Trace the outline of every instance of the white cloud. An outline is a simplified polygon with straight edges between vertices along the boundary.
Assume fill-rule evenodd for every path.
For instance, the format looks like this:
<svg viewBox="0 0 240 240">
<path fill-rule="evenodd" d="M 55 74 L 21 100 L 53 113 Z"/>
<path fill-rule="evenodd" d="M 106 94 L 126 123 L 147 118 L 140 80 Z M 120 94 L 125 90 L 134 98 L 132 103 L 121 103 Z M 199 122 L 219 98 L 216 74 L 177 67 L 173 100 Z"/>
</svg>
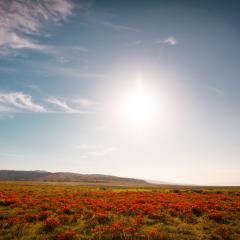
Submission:
<svg viewBox="0 0 240 240">
<path fill-rule="evenodd" d="M 32 35 L 38 35 L 42 33 L 43 27 L 44 22 L 48 22 L 57 23 L 64 19 L 72 13 L 74 5 L 71 1 L 65 0 L 50 0 L 33 1 L 35 0 L 25 1 L 16 0 L 10 1 L 6 0 L 2 0 L 0 3 L 0 54 L 7 54 L 10 49 L 21 49 L 25 48 L 38 50 L 42 50 L 46 48 L 45 46 L 38 43 L 32 39 Z"/>
<path fill-rule="evenodd" d="M 163 40 L 159 40 L 155 41 L 155 44 L 163 44 L 164 43 L 172 46 L 178 44 L 178 41 L 175 37 L 171 36 Z"/>
<path fill-rule="evenodd" d="M 47 112 L 47 110 L 42 106 L 33 102 L 31 96 L 23 93 L 21 92 L 10 92 L 8 93 L 0 93 L 0 112 L 20 112 L 24 111 L 39 112 Z"/>
<path fill-rule="evenodd" d="M 114 152 L 118 150 L 118 148 L 114 146 L 108 147 L 104 147 L 92 145 L 82 144 L 80 145 L 73 145 L 73 147 L 79 150 L 81 150 L 82 154 L 81 157 L 85 158 L 94 157 L 102 157 Z"/>
<path fill-rule="evenodd" d="M 117 148 L 115 147 L 107 147 L 109 148 L 99 149 L 101 150 L 91 152 L 91 155 L 96 156 L 104 156 L 110 153 L 117 151 Z"/>
<path fill-rule="evenodd" d="M 170 45 L 176 45 L 178 42 L 176 38 L 172 36 L 167 38 L 164 40 L 164 43 L 166 43 Z"/>
<path fill-rule="evenodd" d="M 51 105 L 55 105 L 58 109 L 57 112 L 54 108 L 49 105 L 47 109 L 43 106 L 33 102 L 32 96 L 21 92 L 0 92 L 0 113 L 2 119 L 2 114 L 4 115 L 19 112 L 26 112 L 24 111 L 33 112 L 37 112 L 60 113 L 79 113 L 84 114 L 91 113 L 86 110 L 91 108 L 92 106 L 97 104 L 99 104 L 91 100 L 84 98 L 80 98 L 64 100 L 64 99 L 56 97 L 51 97 L 44 100 Z M 37 86 L 30 86 L 28 86 L 34 89 L 37 89 Z"/>
<path fill-rule="evenodd" d="M 1 106 L 0 104 L 0 113 L 10 112 L 14 112 L 14 109 L 10 107 L 5 106 Z"/>
<path fill-rule="evenodd" d="M 59 107 L 65 112 L 71 113 L 75 113 L 78 112 L 78 111 L 70 107 L 66 102 L 66 101 L 60 99 L 55 97 L 51 97 L 51 98 L 46 99 L 46 101 Z"/>
<path fill-rule="evenodd" d="M 91 100 L 84 98 L 80 98 L 64 100 L 64 99 L 57 97 L 50 97 L 43 100 L 49 104 L 47 109 L 43 106 L 36 103 L 32 101 L 32 96 L 21 92 L 0 92 L 0 113 L 5 114 L 9 113 L 24 112 L 26 111 L 31 112 L 37 112 L 60 113 L 79 113 L 83 114 L 92 113 L 86 110 L 92 109 L 92 106 L 97 104 L 99 104 Z M 58 108 L 58 110 L 54 110 L 54 106 Z M 28 86 L 31 87 L 35 90 L 35 86 Z"/>
<path fill-rule="evenodd" d="M 52 104 L 57 106 L 62 110 L 67 113 L 90 113 L 86 111 L 86 109 L 90 109 L 93 106 L 99 103 L 96 102 L 85 98 L 78 98 L 65 100 L 60 98 L 55 97 L 51 97 L 46 99 L 45 100 L 45 101 Z"/>
<path fill-rule="evenodd" d="M 94 145 L 82 144 L 79 145 L 73 145 L 74 148 L 82 150 L 86 150 L 98 148 Z"/>
<path fill-rule="evenodd" d="M 34 84 L 28 84 L 24 87 L 37 91 L 39 91 L 40 90 L 38 86 Z"/>
<path fill-rule="evenodd" d="M 97 102 L 84 98 L 80 98 L 76 99 L 73 99 L 72 102 L 79 105 L 80 107 L 84 108 L 96 105 L 98 104 Z"/>
</svg>

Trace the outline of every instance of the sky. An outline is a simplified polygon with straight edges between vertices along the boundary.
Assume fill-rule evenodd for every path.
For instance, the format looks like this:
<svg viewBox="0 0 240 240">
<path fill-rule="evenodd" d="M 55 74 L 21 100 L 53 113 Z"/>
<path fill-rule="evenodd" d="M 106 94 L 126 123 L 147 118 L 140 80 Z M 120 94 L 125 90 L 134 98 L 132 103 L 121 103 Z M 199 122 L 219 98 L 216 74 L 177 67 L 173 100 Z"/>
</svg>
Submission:
<svg viewBox="0 0 240 240">
<path fill-rule="evenodd" d="M 178 183 L 213 185 L 240 185 L 240 58 L 240 18 L 238 1 L 177 1 L 169 0 L 129 1 L 105 0 L 97 1 L 51 0 L 28 1 L 18 0 L 0 0 L 0 169 L 64 171 L 105 174 Z"/>
</svg>

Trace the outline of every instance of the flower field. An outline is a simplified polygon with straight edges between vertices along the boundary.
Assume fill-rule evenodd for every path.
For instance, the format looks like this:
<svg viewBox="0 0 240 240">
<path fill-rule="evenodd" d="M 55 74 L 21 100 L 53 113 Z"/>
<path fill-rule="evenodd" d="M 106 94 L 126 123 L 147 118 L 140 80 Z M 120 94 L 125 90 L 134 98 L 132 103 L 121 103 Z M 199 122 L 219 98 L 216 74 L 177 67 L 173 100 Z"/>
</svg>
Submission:
<svg viewBox="0 0 240 240">
<path fill-rule="evenodd" d="M 156 188 L 127 188 L 99 187 L 85 187 L 77 185 L 65 184 L 30 183 L 2 182 L 0 186 L 0 239 L 8 240 L 19 239 L 53 239 L 60 240 L 83 239 L 152 239 L 175 240 L 179 239 L 240 240 L 240 194 L 239 189 L 206 189 L 192 189 L 188 188 L 178 189 Z"/>
</svg>

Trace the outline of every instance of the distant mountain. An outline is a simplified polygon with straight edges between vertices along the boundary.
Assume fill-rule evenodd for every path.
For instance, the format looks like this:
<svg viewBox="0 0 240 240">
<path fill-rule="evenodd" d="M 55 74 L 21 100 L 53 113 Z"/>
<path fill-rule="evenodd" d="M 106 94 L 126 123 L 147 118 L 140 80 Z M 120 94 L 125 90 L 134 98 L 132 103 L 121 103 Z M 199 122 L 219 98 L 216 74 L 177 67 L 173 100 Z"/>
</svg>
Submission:
<svg viewBox="0 0 240 240">
<path fill-rule="evenodd" d="M 133 185 L 146 185 L 151 184 L 146 181 L 140 179 L 128 178 L 119 177 L 107 175 L 95 174 L 81 174 L 69 172 L 59 172 L 35 171 L 25 171 L 5 170 L 0 170 L 0 180 L 11 181 L 36 181 L 59 182 L 72 182 L 95 183 L 123 185 L 126 184 Z"/>
<path fill-rule="evenodd" d="M 51 173 L 44 171 L 24 171 L 6 170 L 0 170 L 0 180 L 19 180 L 32 180 L 32 181 L 36 180 L 40 178 L 44 178 L 44 177 L 49 175 Z"/>
</svg>

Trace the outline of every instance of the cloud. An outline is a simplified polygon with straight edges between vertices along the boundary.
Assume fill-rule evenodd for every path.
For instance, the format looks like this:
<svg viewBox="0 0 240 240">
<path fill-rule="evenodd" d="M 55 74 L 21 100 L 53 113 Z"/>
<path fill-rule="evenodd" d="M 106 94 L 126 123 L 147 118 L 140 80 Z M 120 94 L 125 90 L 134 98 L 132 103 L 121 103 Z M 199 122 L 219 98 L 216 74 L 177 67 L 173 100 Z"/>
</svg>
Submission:
<svg viewBox="0 0 240 240">
<path fill-rule="evenodd" d="M 169 44 L 170 45 L 176 45 L 178 42 L 176 38 L 174 37 L 169 37 L 165 39 L 164 42 L 165 43 Z"/>
<path fill-rule="evenodd" d="M 82 158 L 97 157 L 102 157 L 114 152 L 118 150 L 118 148 L 114 146 L 108 147 L 103 147 L 92 145 L 82 144 L 80 145 L 74 145 L 73 144 L 74 148 L 81 150 L 82 154 L 81 156 Z"/>
<path fill-rule="evenodd" d="M 74 113 L 78 112 L 78 111 L 70 107 L 66 102 L 66 101 L 60 99 L 55 97 L 51 97 L 51 98 L 46 99 L 46 101 L 59 107 L 65 112 L 70 113 Z"/>
<path fill-rule="evenodd" d="M 10 107 L 5 106 L 1 106 L 0 104 L 0 113 L 13 112 L 14 112 L 14 109 Z"/>
<path fill-rule="evenodd" d="M 83 21 L 84 21 L 88 24 L 98 25 L 109 29 L 118 32 L 139 32 L 139 30 L 131 26 L 127 25 L 122 22 L 126 19 L 124 19 L 120 16 L 114 13 L 102 11 L 94 11 L 91 5 L 85 7 L 85 11 L 82 17 L 83 17 Z"/>
<path fill-rule="evenodd" d="M 44 106 L 43 106 L 33 102 L 32 96 L 21 92 L 0 92 L 0 113 L 3 114 L 21 112 L 40 112 L 57 113 L 61 112 L 66 113 L 77 113 L 86 114 L 91 112 L 88 111 L 94 105 L 98 104 L 98 103 L 88 99 L 84 98 L 80 98 L 64 100 L 64 99 L 57 97 L 50 97 L 43 100 L 48 103 L 57 107 L 58 111 L 54 110 L 54 107 L 48 106 L 47 110 Z"/>
<path fill-rule="evenodd" d="M 79 98 L 77 99 L 73 99 L 72 102 L 79 105 L 80 107 L 84 108 L 96 105 L 98 105 L 98 102 L 93 101 L 85 98 Z"/>
<path fill-rule="evenodd" d="M 94 145 L 82 144 L 79 145 L 73 145 L 74 148 L 82 150 L 86 150 L 98 148 Z"/>
<path fill-rule="evenodd" d="M 107 147 L 109 148 L 100 149 L 99 151 L 91 152 L 92 155 L 99 156 L 104 156 L 110 153 L 117 151 L 117 148 L 115 147 Z"/>
<path fill-rule="evenodd" d="M 72 14 L 74 6 L 72 2 L 67 0 L 45 0 L 37 1 L 31 0 L 27 1 L 15 0 L 10 1 L 6 0 L 2 0 L 0 3 L 0 54 L 4 55 L 8 54 L 9 50 L 14 49 L 21 49 L 25 48 L 37 50 L 42 50 L 46 48 L 46 46 L 42 45 L 35 41 L 32 37 L 38 35 L 42 34 L 43 28 L 45 22 L 58 23 L 63 20 L 68 16 Z"/>
<path fill-rule="evenodd" d="M 47 102 L 53 104 L 57 106 L 62 110 L 67 113 L 88 113 L 85 111 L 87 107 L 88 108 L 89 108 L 99 103 L 96 102 L 85 98 L 79 98 L 64 100 L 60 98 L 55 97 L 51 97 L 44 100 Z"/>
<path fill-rule="evenodd" d="M 96 23 L 104 26 L 113 30 L 118 31 L 132 31 L 137 32 L 137 30 L 135 28 L 128 26 L 112 22 L 111 20 L 105 19 L 100 19 L 100 18 L 96 20 Z"/>
<path fill-rule="evenodd" d="M 33 84 L 28 84 L 26 85 L 25 86 L 25 87 L 31 89 L 35 91 L 40 91 L 39 87 L 37 85 Z"/>
<path fill-rule="evenodd" d="M 36 112 L 47 112 L 47 110 L 42 106 L 33 102 L 31 96 L 23 93 L 21 92 L 10 92 L 8 93 L 0 93 L 0 112 L 21 112 L 25 111 Z"/>
<path fill-rule="evenodd" d="M 178 44 L 178 41 L 175 37 L 171 36 L 163 40 L 159 40 L 155 41 L 155 44 L 160 44 L 164 43 L 172 46 Z"/>
</svg>

